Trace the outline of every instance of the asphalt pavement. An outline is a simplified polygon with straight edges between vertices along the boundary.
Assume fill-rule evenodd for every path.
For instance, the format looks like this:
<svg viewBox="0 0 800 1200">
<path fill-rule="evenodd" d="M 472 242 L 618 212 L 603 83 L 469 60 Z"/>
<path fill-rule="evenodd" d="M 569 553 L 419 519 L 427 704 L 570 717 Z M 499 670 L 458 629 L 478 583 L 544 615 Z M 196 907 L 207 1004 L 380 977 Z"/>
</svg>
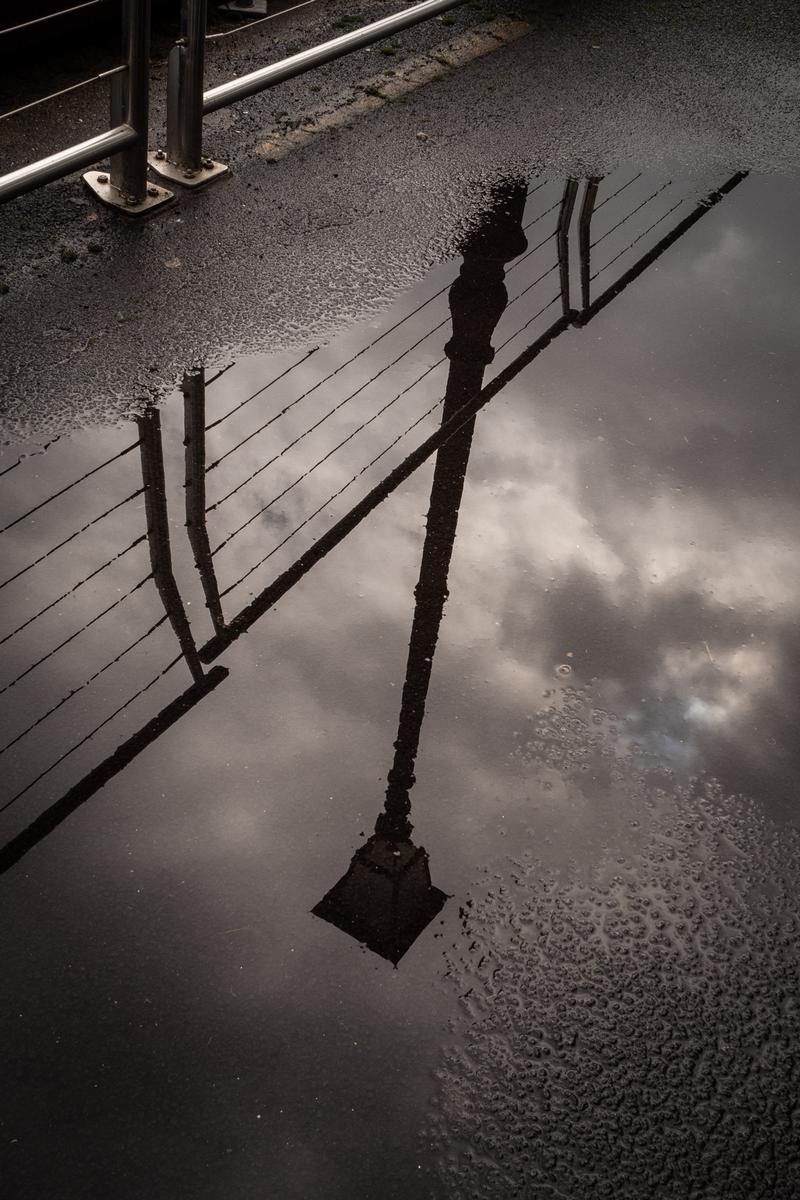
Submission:
<svg viewBox="0 0 800 1200">
<path fill-rule="evenodd" d="M 205 152 L 231 165 L 230 177 L 200 193 L 177 192 L 173 207 L 138 225 L 100 207 L 75 176 L 5 205 L 0 217 L 1 386 L 5 436 L 38 435 L 127 413 L 171 388 L 186 367 L 225 363 L 238 354 L 312 344 L 358 318 L 369 318 L 457 244 L 492 180 L 507 175 L 604 173 L 622 162 L 691 177 L 735 169 L 792 174 L 800 161 L 796 114 L 800 90 L 800 20 L 795 4 L 782 0 L 770 4 L 678 2 L 533 3 L 476 3 L 286 84 L 205 119 Z M 209 43 L 206 78 L 210 86 L 341 32 L 343 15 L 365 21 L 399 9 L 397 0 L 351 3 L 317 3 Z M 106 124 L 106 93 L 99 84 L 0 125 L 0 168 L 8 169 L 96 132 Z M 521 35 L 384 103 L 359 107 L 356 101 L 374 92 L 376 76 L 390 79 L 465 33 L 508 18 L 529 26 Z M 153 67 L 152 143 L 163 138 L 167 32 L 160 28 Z M 41 91 L 60 84 L 82 65 L 49 50 L 37 83 Z M 292 152 L 273 159 L 263 145 L 303 127 L 308 134 Z M 321 120 L 333 111 L 347 113 L 345 120 Z"/>
</svg>

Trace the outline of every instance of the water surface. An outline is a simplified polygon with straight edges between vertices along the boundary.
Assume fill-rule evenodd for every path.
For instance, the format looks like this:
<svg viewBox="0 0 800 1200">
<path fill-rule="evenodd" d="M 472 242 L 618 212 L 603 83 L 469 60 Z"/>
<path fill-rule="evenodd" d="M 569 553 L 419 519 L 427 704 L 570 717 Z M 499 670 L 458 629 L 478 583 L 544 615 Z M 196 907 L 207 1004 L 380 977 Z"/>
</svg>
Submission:
<svg viewBox="0 0 800 1200">
<path fill-rule="evenodd" d="M 458 261 L 440 266 L 381 318 L 328 344 L 206 372 L 193 363 L 171 400 L 131 421 L 3 448 L 2 790 L 3 1018 L 10 1059 L 2 1111 L 3 1171 L 17 1196 L 575 1196 L 796 1195 L 796 825 L 798 654 L 796 182 L 736 174 L 678 183 L 627 166 L 603 180 L 515 179 L 492 191 Z"/>
</svg>

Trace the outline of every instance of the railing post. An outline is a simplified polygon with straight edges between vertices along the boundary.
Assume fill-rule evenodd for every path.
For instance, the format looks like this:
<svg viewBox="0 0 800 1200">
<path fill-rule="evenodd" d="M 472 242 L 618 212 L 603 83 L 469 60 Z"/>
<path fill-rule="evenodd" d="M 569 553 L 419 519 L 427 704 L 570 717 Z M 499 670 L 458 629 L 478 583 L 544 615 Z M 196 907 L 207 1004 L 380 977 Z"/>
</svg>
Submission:
<svg viewBox="0 0 800 1200">
<path fill-rule="evenodd" d="M 166 150 L 159 149 L 149 154 L 148 159 L 152 169 L 165 178 L 182 186 L 193 187 L 204 185 L 227 173 L 227 166 L 203 156 L 202 149 L 204 64 L 207 19 L 207 0 L 182 0 L 180 36 L 170 52 L 168 72 L 167 119 L 167 137 Z"/>
<path fill-rule="evenodd" d="M 124 75 L 114 77 L 111 103 L 112 123 L 129 125 L 136 132 L 136 140 L 127 148 L 111 157 L 111 173 L 94 171 L 87 172 L 83 178 L 89 188 L 100 200 L 133 216 L 148 213 L 173 199 L 172 192 L 147 182 L 147 154 L 149 111 L 149 69 L 151 0 L 123 0 L 123 34 L 125 58 L 127 69 Z"/>
<path fill-rule="evenodd" d="M 579 243 L 581 286 L 581 307 L 583 312 L 589 309 L 591 302 L 591 222 L 601 177 L 588 177 L 582 203 L 579 219 Z"/>
<path fill-rule="evenodd" d="M 567 179 L 560 207 L 557 231 L 557 243 L 562 309 L 564 317 L 571 314 L 570 284 L 569 229 L 578 189 L 578 181 L 573 179 Z"/>
<path fill-rule="evenodd" d="M 187 532 L 215 634 L 220 635 L 226 629 L 209 540 L 206 517 L 206 446 L 205 423 L 205 375 L 202 367 L 195 371 L 185 373 L 181 389 L 184 395 L 185 509 Z"/>
<path fill-rule="evenodd" d="M 143 415 L 136 417 L 140 440 L 140 449 L 148 543 L 153 577 L 164 608 L 193 679 L 197 683 L 202 683 L 205 675 L 184 605 L 173 573 L 159 409 L 148 408 Z"/>
</svg>

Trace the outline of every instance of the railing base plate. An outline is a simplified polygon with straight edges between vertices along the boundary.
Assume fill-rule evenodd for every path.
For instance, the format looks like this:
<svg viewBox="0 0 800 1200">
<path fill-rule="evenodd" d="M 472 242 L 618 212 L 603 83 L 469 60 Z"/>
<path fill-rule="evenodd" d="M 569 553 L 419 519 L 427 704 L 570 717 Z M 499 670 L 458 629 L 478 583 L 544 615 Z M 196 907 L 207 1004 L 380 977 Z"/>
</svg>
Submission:
<svg viewBox="0 0 800 1200">
<path fill-rule="evenodd" d="M 118 190 L 112 186 L 107 172 L 91 171 L 83 175 L 84 182 L 93 195 L 104 204 L 131 217 L 139 217 L 150 215 L 153 211 L 174 202 L 174 194 L 165 188 L 152 184 L 147 185 L 147 195 L 142 202 L 133 204 L 123 200 Z"/>
<path fill-rule="evenodd" d="M 185 169 L 163 157 L 159 157 L 160 151 L 148 153 L 148 162 L 151 169 L 160 176 L 170 182 L 186 188 L 198 188 L 203 187 L 228 174 L 229 169 L 226 164 L 212 160 L 205 160 L 211 165 L 202 167 L 195 172 L 187 175 Z"/>
<path fill-rule="evenodd" d="M 220 6 L 222 12 L 238 15 L 253 16 L 264 16 L 268 14 L 269 4 L 269 0 L 228 0 L 228 2 Z"/>
</svg>

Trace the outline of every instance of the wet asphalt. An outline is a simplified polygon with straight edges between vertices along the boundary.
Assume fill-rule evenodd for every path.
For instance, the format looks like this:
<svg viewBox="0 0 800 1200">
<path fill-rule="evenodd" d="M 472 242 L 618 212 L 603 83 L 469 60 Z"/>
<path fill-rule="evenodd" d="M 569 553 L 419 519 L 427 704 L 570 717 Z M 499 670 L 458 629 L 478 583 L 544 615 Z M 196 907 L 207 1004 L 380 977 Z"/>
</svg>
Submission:
<svg viewBox="0 0 800 1200">
<path fill-rule="evenodd" d="M 7 1064 L 0 1103 L 0 1176 L 14 1197 L 348 1200 L 352 1197 L 793 1200 L 798 1194 L 797 810 L 800 551 L 797 534 L 797 15 L 788 4 L 469 5 L 448 24 L 434 25 L 208 120 L 207 151 L 231 163 L 230 179 L 137 227 L 103 211 L 71 179 L 2 211 L 3 553 L 0 1007 Z M 512 18 L 529 23 L 525 36 L 379 108 L 373 81 L 451 38 Z M 215 44 L 207 77 L 214 82 L 328 35 L 338 5 L 322 4 Z M 411 818 L 418 876 L 401 901 L 369 888 L 381 828 Z M 493 399 L 409 475 L 395 473 L 486 378 Z M 261 151 L 319 112 L 338 119 L 277 162 Z M 61 126 L 35 115 L 5 155 L 44 153 Z M 104 121 L 101 96 L 59 108 L 58 123 Z M 135 420 L 120 420 L 202 361 L 208 367 Z M 602 173 L 586 249 L 578 232 L 593 173 Z M 61 86 L 83 65 L 67 54 L 50 59 Z M 168 34 L 160 24 L 153 72 L 161 88 Z M 393 3 L 347 5 L 358 20 L 395 8 Z"/>
<path fill-rule="evenodd" d="M 206 152 L 230 164 L 230 178 L 202 194 L 178 195 L 174 207 L 142 225 L 125 222 L 97 206 L 74 177 L 4 206 L 0 226 L 3 409 L 7 432 L 47 433 L 76 421 L 93 422 L 127 411 L 171 386 L 187 365 L 221 363 L 231 354 L 309 344 L 378 309 L 452 247 L 481 202 L 488 181 L 512 170 L 546 168 L 566 173 L 604 170 L 620 160 L 690 174 L 706 168 L 791 172 L 800 158 L 795 106 L 800 82 L 800 24 L 794 4 L 535 4 L 518 2 L 467 5 L 444 27 L 439 21 L 397 37 L 395 57 L 368 50 L 206 119 Z M 255 153 L 259 141 L 386 69 L 470 27 L 510 13 L 523 17 L 531 26 L 529 35 L 312 144 L 276 164 Z M 282 18 L 269 28 L 219 40 L 209 56 L 207 78 L 212 84 L 332 33 L 331 6 L 320 4 Z M 46 145 L 53 129 L 38 118 L 3 151 L 9 164 Z M 395 3 L 353 3 L 347 10 L 366 20 L 396 9 Z M 84 128 L 104 119 L 102 98 L 82 108 Z M 164 94 L 164 59 L 154 64 L 155 96 Z M 152 136 L 157 141 L 164 116 L 156 102 Z M 76 111 L 62 100 L 59 121 Z"/>
</svg>

